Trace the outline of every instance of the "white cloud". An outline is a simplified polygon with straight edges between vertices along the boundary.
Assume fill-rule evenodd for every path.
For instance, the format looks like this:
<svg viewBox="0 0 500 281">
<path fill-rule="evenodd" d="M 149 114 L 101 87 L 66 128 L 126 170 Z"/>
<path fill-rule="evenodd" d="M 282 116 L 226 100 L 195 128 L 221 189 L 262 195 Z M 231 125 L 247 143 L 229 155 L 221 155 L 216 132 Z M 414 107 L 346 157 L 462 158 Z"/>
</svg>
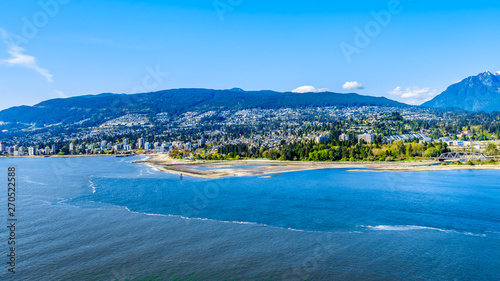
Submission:
<svg viewBox="0 0 500 281">
<path fill-rule="evenodd" d="M 2 60 L 0 62 L 5 63 L 12 66 L 19 66 L 34 70 L 45 78 L 49 82 L 53 83 L 53 75 L 46 69 L 40 67 L 37 63 L 35 57 L 22 53 L 25 51 L 23 48 L 13 44 L 8 40 L 8 35 L 6 31 L 0 28 L 0 34 L 4 42 L 8 48 L 7 52 L 11 55 L 11 58 Z"/>
<path fill-rule="evenodd" d="M 497 71 L 496 74 L 499 75 L 500 75 L 500 71 Z"/>
<path fill-rule="evenodd" d="M 416 87 L 410 87 L 406 88 L 398 87 L 393 90 L 388 92 L 390 95 L 397 96 L 404 102 L 410 104 L 414 105 L 418 105 L 430 100 L 435 97 L 439 93 L 435 90 L 431 90 L 430 88 L 421 88 L 414 86 Z"/>
<path fill-rule="evenodd" d="M 294 93 L 308 93 L 312 92 L 315 93 L 326 92 L 330 90 L 326 88 L 318 89 L 314 88 L 316 87 L 310 86 L 303 86 L 298 88 L 297 88 L 292 91 Z"/>
<path fill-rule="evenodd" d="M 348 90 L 356 90 L 363 89 L 365 88 L 363 84 L 356 82 L 358 81 L 353 81 L 351 82 L 346 82 L 343 86 L 342 88 Z"/>
<path fill-rule="evenodd" d="M 53 92 L 53 96 L 54 95 L 59 98 L 67 98 L 68 96 L 66 94 L 65 95 L 63 91 L 58 90 L 54 90 Z"/>
</svg>

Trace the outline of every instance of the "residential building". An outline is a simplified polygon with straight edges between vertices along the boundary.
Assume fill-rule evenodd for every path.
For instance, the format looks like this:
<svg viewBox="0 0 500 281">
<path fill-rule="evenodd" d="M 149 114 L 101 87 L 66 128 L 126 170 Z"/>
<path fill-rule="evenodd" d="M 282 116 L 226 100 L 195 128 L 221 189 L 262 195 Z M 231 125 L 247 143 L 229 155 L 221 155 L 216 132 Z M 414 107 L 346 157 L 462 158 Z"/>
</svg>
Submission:
<svg viewBox="0 0 500 281">
<path fill-rule="evenodd" d="M 350 140 L 350 136 L 347 134 L 342 134 L 339 136 L 339 140 L 342 141 L 348 141 Z"/>
<path fill-rule="evenodd" d="M 371 134 L 360 134 L 362 135 L 358 135 L 358 142 L 362 141 L 362 140 L 366 143 L 371 143 L 375 141 L 375 135 Z"/>
<path fill-rule="evenodd" d="M 423 139 L 423 142 L 426 143 L 431 143 L 433 141 L 432 138 L 427 137 Z"/>
<path fill-rule="evenodd" d="M 316 143 L 327 142 L 329 141 L 329 138 L 325 136 L 317 136 L 315 139 Z"/>
<path fill-rule="evenodd" d="M 382 138 L 382 142 L 385 143 L 391 143 L 397 140 L 401 140 L 405 142 L 410 141 L 417 140 L 422 141 L 426 138 L 428 138 L 429 137 L 424 134 L 420 133 L 416 133 L 412 134 L 396 135 L 390 136 L 386 136 Z"/>
<path fill-rule="evenodd" d="M 158 149 L 159 152 L 165 152 L 166 150 L 166 146 L 162 144 Z"/>
<path fill-rule="evenodd" d="M 143 138 L 139 138 L 138 141 L 137 145 L 139 149 L 144 147 L 145 143 L 145 139 Z"/>
</svg>

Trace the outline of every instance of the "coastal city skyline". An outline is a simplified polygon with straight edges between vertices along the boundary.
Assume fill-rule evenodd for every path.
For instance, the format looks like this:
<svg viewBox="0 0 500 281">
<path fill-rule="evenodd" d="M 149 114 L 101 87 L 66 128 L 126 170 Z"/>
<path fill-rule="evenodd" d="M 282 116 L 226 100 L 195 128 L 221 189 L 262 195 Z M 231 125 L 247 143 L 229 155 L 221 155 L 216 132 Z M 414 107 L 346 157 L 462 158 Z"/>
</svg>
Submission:
<svg viewBox="0 0 500 281">
<path fill-rule="evenodd" d="M 469 2 L 465 1 L 442 1 L 438 3 L 427 1 L 359 1 L 351 3 L 335 3 L 324 1 L 311 5 L 301 1 L 268 3 L 263 1 L 170 1 L 166 3 L 155 1 L 113 1 L 109 2 L 89 1 L 48 0 L 17 3 L 5 2 L 0 14 L 0 61 L 0 91 L 4 93 L 0 109 L 23 105 L 32 105 L 47 99 L 90 94 L 147 92 L 178 88 L 200 88 L 229 89 L 237 86 L 245 90 L 308 91 L 356 92 L 365 95 L 382 96 L 409 104 L 420 104 L 439 94 L 452 84 L 466 76 L 488 70 L 495 74 L 499 70 L 500 58 L 495 54 L 499 39 L 492 35 L 500 27 L 496 19 L 500 6 L 496 1 Z"/>
</svg>

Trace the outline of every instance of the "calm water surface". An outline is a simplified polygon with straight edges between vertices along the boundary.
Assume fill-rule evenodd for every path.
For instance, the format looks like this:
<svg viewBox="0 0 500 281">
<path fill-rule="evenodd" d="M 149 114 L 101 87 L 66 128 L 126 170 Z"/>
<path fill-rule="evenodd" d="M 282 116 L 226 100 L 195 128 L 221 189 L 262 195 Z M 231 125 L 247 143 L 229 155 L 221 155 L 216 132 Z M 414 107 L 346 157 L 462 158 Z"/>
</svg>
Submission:
<svg viewBox="0 0 500 281">
<path fill-rule="evenodd" d="M 18 219 L 17 238 L 18 260 L 16 278 L 8 274 L 6 265 L 0 274 L 0 280 L 222 280 L 226 279 L 289 280 L 321 279 L 410 280 L 500 280 L 500 188 L 498 171 L 491 170 L 402 173 L 360 172 L 337 169 L 296 172 L 273 177 L 250 177 L 215 179 L 190 178 L 164 173 L 146 165 L 130 163 L 138 158 L 90 158 L 0 159 L 4 184 L 8 165 L 18 169 L 17 209 Z M 0 235 L 7 237 L 7 229 L 1 228 Z"/>
</svg>

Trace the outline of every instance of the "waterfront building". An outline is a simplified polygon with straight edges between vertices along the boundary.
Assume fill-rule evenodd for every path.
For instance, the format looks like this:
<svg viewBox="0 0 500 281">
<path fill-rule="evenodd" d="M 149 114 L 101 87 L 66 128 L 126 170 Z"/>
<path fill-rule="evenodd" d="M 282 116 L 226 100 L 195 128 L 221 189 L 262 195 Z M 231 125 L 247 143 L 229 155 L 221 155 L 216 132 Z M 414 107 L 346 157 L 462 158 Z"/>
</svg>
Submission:
<svg viewBox="0 0 500 281">
<path fill-rule="evenodd" d="M 158 149 L 159 149 L 159 152 L 165 152 L 166 150 L 166 146 L 162 144 Z"/>
</svg>

